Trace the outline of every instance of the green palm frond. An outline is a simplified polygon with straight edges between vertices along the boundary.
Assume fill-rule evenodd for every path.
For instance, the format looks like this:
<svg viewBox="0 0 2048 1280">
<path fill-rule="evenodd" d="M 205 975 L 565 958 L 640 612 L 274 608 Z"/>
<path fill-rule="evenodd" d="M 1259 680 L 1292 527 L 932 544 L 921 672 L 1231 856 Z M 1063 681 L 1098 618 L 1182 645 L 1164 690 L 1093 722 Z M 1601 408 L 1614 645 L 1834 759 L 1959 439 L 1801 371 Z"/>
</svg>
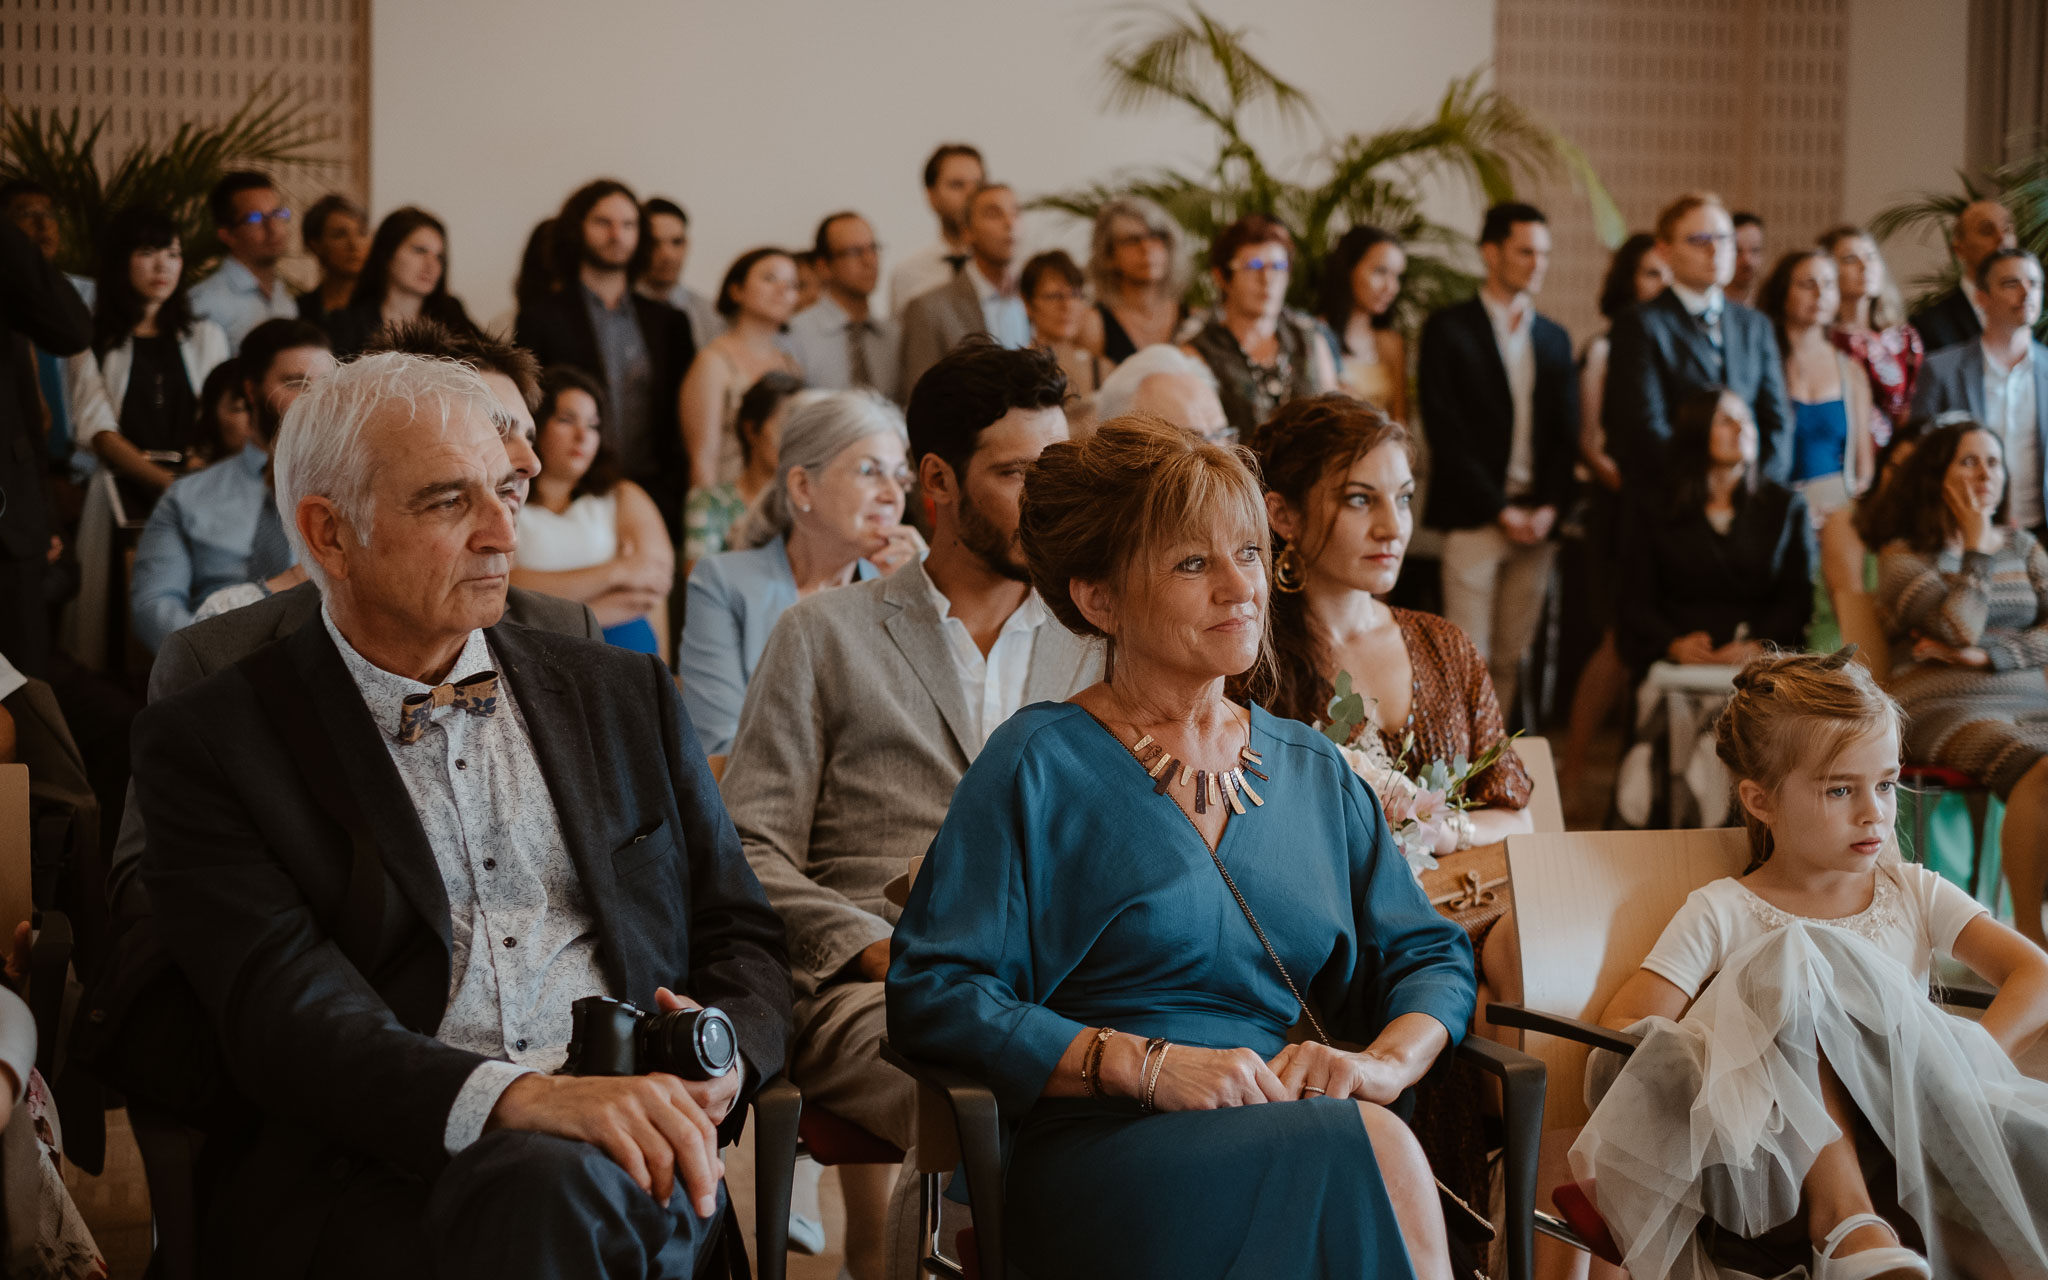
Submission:
<svg viewBox="0 0 2048 1280">
<path fill-rule="evenodd" d="M 207 194 L 224 173 L 240 167 L 279 170 L 331 168 L 335 162 L 316 153 L 331 139 L 306 116 L 304 99 L 267 76 L 235 113 L 217 125 L 182 124 L 167 138 L 144 138 L 103 170 L 97 153 L 112 117 L 111 108 L 86 117 L 81 107 L 62 112 L 0 104 L 0 181 L 21 179 L 35 182 L 52 191 L 63 233 L 63 267 L 89 273 L 96 267 L 96 239 L 110 216 L 119 209 L 143 204 L 164 209 L 182 227 L 188 261 L 196 262 L 217 254 L 206 209 Z"/>
<path fill-rule="evenodd" d="M 1413 249 L 1405 305 L 1410 309 L 1455 299 L 1476 285 L 1454 262 L 1470 252 L 1469 237 L 1430 221 L 1422 210 L 1421 191 L 1442 180 L 1463 181 L 1490 203 L 1513 198 L 1519 179 L 1568 178 L 1588 199 L 1598 237 L 1611 248 L 1627 234 L 1620 212 L 1580 149 L 1485 83 L 1483 68 L 1451 81 L 1432 116 L 1370 134 L 1353 134 L 1325 144 L 1307 160 L 1303 182 L 1282 176 L 1244 135 L 1245 112 L 1263 106 L 1293 125 L 1319 121 L 1312 100 L 1251 52 L 1246 31 L 1225 26 L 1193 2 L 1185 13 L 1149 8 L 1129 10 L 1103 67 L 1109 107 L 1130 112 L 1166 104 L 1191 110 L 1217 133 L 1215 158 L 1203 178 L 1172 170 L 1134 172 L 1038 199 L 1033 205 L 1091 219 L 1117 193 L 1143 194 L 1167 208 L 1199 247 L 1239 216 L 1258 211 L 1281 219 L 1295 235 L 1298 268 L 1291 282 L 1292 302 L 1308 305 L 1326 258 L 1346 230 L 1359 223 L 1380 226 L 1402 237 Z M 1211 285 L 1204 270 L 1191 283 L 1191 301 L 1204 301 Z"/>
</svg>

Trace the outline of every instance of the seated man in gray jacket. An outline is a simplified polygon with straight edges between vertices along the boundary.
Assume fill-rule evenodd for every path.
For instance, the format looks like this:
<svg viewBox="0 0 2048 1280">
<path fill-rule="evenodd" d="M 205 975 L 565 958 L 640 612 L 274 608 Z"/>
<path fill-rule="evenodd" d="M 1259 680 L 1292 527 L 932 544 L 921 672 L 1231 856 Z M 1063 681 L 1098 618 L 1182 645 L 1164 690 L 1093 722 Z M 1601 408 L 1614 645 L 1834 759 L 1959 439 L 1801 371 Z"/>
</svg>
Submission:
<svg viewBox="0 0 2048 1280">
<path fill-rule="evenodd" d="M 785 921 L 798 999 L 790 1073 L 811 1105 L 822 1106 L 907 1149 L 911 1146 L 915 1094 L 911 1081 L 877 1056 L 885 1024 L 883 982 L 897 909 L 882 892 L 927 847 L 945 817 L 955 786 L 996 727 L 1025 704 L 1062 699 L 1100 679 L 1101 652 L 1054 623 L 1030 587 L 1016 534 L 1024 471 L 1048 444 L 1067 437 L 1064 376 L 1052 356 L 974 339 L 939 361 L 915 386 L 906 413 L 913 461 L 934 510 L 932 549 L 923 565 L 810 597 L 787 610 L 772 633 L 748 692 L 720 790 L 756 875 Z M 893 1221 L 889 1246 L 868 1236 L 886 1220 L 883 1185 L 841 1170 L 848 1193 L 848 1267 L 857 1280 L 909 1274 L 902 1223 Z"/>
</svg>

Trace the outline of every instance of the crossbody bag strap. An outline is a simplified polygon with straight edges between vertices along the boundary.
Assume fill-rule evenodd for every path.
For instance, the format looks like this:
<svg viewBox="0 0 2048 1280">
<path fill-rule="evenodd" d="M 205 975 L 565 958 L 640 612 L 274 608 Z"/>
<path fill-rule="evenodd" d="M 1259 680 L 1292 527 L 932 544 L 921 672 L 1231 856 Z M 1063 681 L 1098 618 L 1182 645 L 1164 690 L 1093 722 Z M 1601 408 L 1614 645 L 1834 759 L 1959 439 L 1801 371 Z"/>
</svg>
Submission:
<svg viewBox="0 0 2048 1280">
<path fill-rule="evenodd" d="M 1296 984 L 1216 850 L 1210 847 L 1209 853 L 1224 882 L 1288 988 L 1293 995 L 1319 1041 L 1326 1046 L 1334 1045 L 1300 987 Z"/>
<path fill-rule="evenodd" d="M 385 874 L 383 860 L 354 796 L 346 784 L 339 760 L 283 641 L 262 648 L 237 664 L 254 686 L 272 724 L 282 738 L 302 780 L 327 816 L 348 833 L 353 850 L 344 898 L 329 927 L 338 947 L 366 976 L 375 959 L 384 914 Z"/>
</svg>

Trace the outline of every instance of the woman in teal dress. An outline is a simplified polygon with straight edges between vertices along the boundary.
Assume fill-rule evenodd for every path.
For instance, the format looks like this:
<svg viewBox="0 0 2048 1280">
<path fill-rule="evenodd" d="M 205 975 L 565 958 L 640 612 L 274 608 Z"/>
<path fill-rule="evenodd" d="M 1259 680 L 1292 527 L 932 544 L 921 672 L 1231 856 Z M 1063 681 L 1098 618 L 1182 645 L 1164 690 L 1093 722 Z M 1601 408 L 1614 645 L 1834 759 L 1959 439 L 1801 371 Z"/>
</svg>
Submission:
<svg viewBox="0 0 2048 1280">
<path fill-rule="evenodd" d="M 1111 677 L 1065 703 L 1029 706 L 1000 728 L 961 782 L 898 926 L 887 1001 L 892 1042 L 916 1058 L 952 1065 L 990 1083 L 1015 1134 L 1005 1188 L 1010 1260 L 1022 1276 L 1450 1277 L 1444 1225 L 1430 1172 L 1412 1135 L 1390 1109 L 1468 1024 L 1475 998 L 1473 959 L 1462 931 L 1432 910 L 1392 841 L 1377 803 L 1329 742 L 1307 727 L 1225 699 L 1223 682 L 1262 661 L 1265 631 L 1267 533 L 1261 491 L 1239 455 L 1152 418 L 1115 419 L 1086 441 L 1051 446 L 1026 477 L 1020 530 L 1034 585 L 1055 617 L 1074 631 L 1106 638 Z"/>
</svg>

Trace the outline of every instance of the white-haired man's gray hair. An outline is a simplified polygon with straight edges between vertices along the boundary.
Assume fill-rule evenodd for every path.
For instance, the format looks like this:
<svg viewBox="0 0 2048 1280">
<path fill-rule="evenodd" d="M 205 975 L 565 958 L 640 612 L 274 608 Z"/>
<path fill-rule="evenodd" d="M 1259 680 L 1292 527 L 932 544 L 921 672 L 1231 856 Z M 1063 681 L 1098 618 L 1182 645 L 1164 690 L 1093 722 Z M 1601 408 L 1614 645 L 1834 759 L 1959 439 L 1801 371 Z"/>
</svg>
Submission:
<svg viewBox="0 0 2048 1280">
<path fill-rule="evenodd" d="M 1204 361 L 1171 344 L 1156 344 L 1139 350 L 1117 367 L 1098 389 L 1095 398 L 1096 421 L 1105 422 L 1129 412 L 1143 382 L 1154 374 L 1179 374 L 1194 377 L 1213 390 L 1218 386 L 1214 373 Z"/>
<path fill-rule="evenodd" d="M 870 390 L 807 391 L 794 396 L 784 414 L 777 444 L 777 474 L 750 508 L 733 546 L 743 549 L 758 547 L 789 533 L 794 519 L 788 485 L 790 471 L 800 467 L 815 479 L 842 451 L 875 434 L 892 433 L 907 444 L 907 430 L 903 413 L 886 399 Z"/>
<path fill-rule="evenodd" d="M 381 460 L 361 446 L 368 423 L 397 401 L 408 410 L 408 426 L 444 434 L 461 411 L 472 411 L 495 424 L 502 407 L 476 369 L 460 361 L 385 351 L 351 360 L 301 393 L 284 416 L 272 453 L 272 476 L 277 508 L 298 563 L 324 593 L 326 585 L 323 570 L 310 554 L 296 523 L 296 510 L 309 495 L 327 498 L 356 530 L 359 541 L 367 543 L 372 520 L 372 477 Z"/>
</svg>

